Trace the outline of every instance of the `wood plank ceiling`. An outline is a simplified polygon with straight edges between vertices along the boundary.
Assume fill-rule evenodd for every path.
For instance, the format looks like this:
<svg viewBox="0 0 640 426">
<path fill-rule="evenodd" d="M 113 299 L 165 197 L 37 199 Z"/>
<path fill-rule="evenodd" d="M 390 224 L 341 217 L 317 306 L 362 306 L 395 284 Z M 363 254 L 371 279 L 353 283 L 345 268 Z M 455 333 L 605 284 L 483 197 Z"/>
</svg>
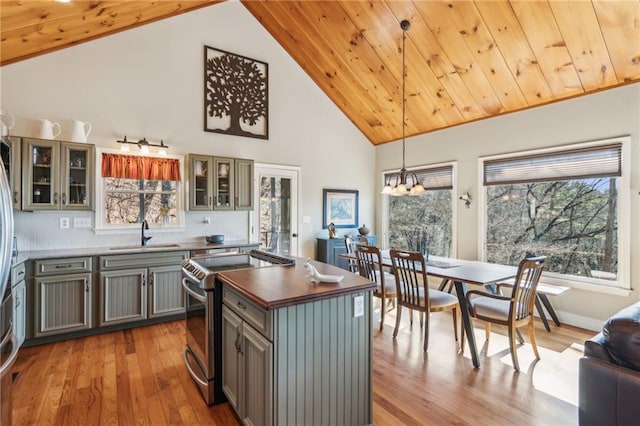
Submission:
<svg viewBox="0 0 640 426">
<path fill-rule="evenodd" d="M 406 136 L 415 135 L 640 81 L 640 0 L 548 1 L 404 1 L 388 0 L 366 1 L 243 1 L 245 6 L 374 145 L 400 139 L 402 135 L 402 31 L 399 24 L 404 18 L 412 22 L 406 40 Z M 68 4 L 40 1 L 3 1 L 0 13 L 2 42 L 0 59 L 3 65 L 162 18 L 216 3 L 212 1 L 78 1 Z"/>
</svg>

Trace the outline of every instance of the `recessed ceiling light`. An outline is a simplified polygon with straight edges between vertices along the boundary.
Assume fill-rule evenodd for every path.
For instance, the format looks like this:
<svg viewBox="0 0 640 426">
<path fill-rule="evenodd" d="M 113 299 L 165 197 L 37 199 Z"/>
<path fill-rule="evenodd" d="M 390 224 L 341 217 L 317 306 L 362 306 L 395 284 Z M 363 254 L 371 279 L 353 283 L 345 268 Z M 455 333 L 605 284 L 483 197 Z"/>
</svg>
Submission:
<svg viewBox="0 0 640 426">
<path fill-rule="evenodd" d="M 70 0 L 55 0 L 56 2 L 65 3 L 69 3 L 72 1 Z"/>
</svg>

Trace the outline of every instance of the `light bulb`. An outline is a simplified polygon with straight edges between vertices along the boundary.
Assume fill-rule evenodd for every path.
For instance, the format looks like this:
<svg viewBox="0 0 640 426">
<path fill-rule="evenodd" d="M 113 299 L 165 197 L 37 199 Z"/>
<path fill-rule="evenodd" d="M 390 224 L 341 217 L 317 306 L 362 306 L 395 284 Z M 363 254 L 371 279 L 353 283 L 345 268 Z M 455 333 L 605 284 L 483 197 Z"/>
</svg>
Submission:
<svg viewBox="0 0 640 426">
<path fill-rule="evenodd" d="M 419 183 L 415 184 L 417 185 L 412 186 L 412 187 L 409 192 L 409 195 L 414 196 L 419 195 L 425 192 L 425 190 L 423 186 Z"/>
</svg>

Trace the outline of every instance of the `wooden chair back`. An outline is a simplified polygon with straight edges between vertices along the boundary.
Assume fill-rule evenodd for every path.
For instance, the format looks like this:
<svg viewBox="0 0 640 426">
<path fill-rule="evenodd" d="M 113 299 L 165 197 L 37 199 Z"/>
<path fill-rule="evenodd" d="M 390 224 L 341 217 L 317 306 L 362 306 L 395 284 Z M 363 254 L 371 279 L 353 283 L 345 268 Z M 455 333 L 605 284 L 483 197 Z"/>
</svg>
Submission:
<svg viewBox="0 0 640 426">
<path fill-rule="evenodd" d="M 380 251 L 377 247 L 365 245 L 356 245 L 355 253 L 357 258 L 357 267 L 360 275 L 380 285 L 384 288 L 384 276 L 382 268 L 382 263 Z"/>
<path fill-rule="evenodd" d="M 426 264 L 423 255 L 419 252 L 391 249 L 390 254 L 396 281 L 397 295 L 398 303 L 410 309 L 425 312 L 429 312 L 428 287 L 428 281 L 426 273 Z"/>
<path fill-rule="evenodd" d="M 512 302 L 510 315 L 512 321 L 519 321 L 527 318 L 533 315 L 537 288 L 546 260 L 545 256 L 524 258 L 519 264 L 518 270 L 512 292 L 511 297 Z"/>
<path fill-rule="evenodd" d="M 351 237 L 347 236 L 345 238 L 345 248 L 347 253 L 350 254 L 355 254 L 355 248 L 357 244 L 354 241 Z M 348 260 L 349 266 L 349 270 L 354 273 L 358 273 L 357 261 L 355 260 Z"/>
</svg>

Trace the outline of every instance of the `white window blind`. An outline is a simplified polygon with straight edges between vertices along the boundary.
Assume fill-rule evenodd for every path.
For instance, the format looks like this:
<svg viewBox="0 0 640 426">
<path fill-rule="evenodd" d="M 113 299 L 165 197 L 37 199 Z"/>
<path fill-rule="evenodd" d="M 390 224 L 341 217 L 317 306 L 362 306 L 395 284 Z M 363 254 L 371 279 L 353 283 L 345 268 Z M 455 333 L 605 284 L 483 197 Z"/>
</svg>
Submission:
<svg viewBox="0 0 640 426">
<path fill-rule="evenodd" d="M 425 168 L 419 169 L 409 170 L 408 173 L 415 173 L 419 181 L 426 190 L 449 189 L 453 189 L 453 166 L 444 166 L 442 167 Z M 397 175 L 397 173 L 389 173 L 384 175 L 386 181 L 387 181 Z M 412 179 L 408 179 L 408 184 L 412 183 Z"/>
<path fill-rule="evenodd" d="M 484 185 L 512 184 L 519 183 L 605 177 L 621 176 L 621 157 L 622 143 L 555 152 L 536 155 L 531 155 L 493 160 L 484 161 Z"/>
</svg>

